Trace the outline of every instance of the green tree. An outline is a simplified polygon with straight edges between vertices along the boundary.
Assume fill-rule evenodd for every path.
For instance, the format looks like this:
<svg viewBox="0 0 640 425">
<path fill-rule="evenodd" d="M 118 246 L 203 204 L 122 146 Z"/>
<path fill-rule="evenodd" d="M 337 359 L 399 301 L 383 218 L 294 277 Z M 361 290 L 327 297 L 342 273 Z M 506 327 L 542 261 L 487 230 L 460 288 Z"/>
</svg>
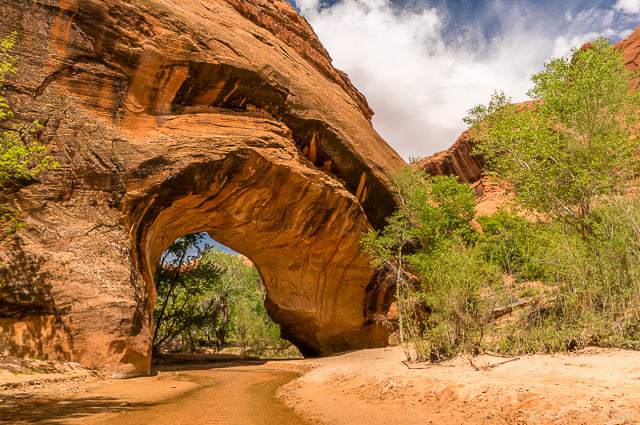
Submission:
<svg viewBox="0 0 640 425">
<path fill-rule="evenodd" d="M 392 179 L 396 194 L 400 202 L 398 209 L 388 218 L 386 226 L 381 231 L 372 230 L 363 236 L 363 249 L 372 258 L 372 262 L 395 287 L 398 310 L 398 327 L 400 340 L 409 357 L 413 357 L 410 348 L 416 348 L 415 357 L 423 358 L 425 350 L 421 348 L 422 338 L 422 312 L 425 308 L 418 293 L 421 289 L 419 284 L 409 271 L 417 255 L 431 256 L 440 251 L 453 240 L 462 241 L 470 239 L 473 233 L 469 223 L 473 217 L 475 204 L 475 196 L 473 190 L 467 185 L 459 183 L 455 177 L 428 177 L 420 170 L 410 167 L 399 171 Z"/>
<path fill-rule="evenodd" d="M 491 169 L 513 187 L 518 203 L 527 209 L 535 210 L 573 226 L 584 236 L 589 230 L 586 218 L 598 197 L 619 192 L 634 174 L 636 167 L 635 154 L 638 148 L 638 140 L 630 131 L 636 121 L 639 95 L 630 90 L 631 71 L 626 70 L 621 54 L 606 39 L 599 39 L 588 47 L 574 51 L 573 58 L 556 58 L 546 64 L 545 70 L 531 77 L 534 85 L 528 94 L 534 101 L 526 105 L 513 105 L 503 93 L 495 93 L 488 105 L 474 107 L 464 121 L 473 126 L 472 134 Z"/>
<path fill-rule="evenodd" d="M 221 252 L 212 248 L 204 253 L 202 262 L 216 264 L 223 272 L 220 280 L 208 295 L 208 303 L 212 314 L 210 323 L 204 328 L 208 342 L 215 344 L 219 351 L 228 345 L 228 337 L 236 337 L 243 328 L 238 325 L 238 316 L 243 312 L 242 307 L 248 295 L 254 290 L 263 290 L 262 281 L 255 267 L 244 262 L 238 255 Z M 264 294 L 256 294 L 257 298 L 264 302 Z"/>
<path fill-rule="evenodd" d="M 204 249 L 206 233 L 198 233 L 185 236 L 176 240 L 162 256 L 156 274 L 156 284 L 158 299 L 154 313 L 155 325 L 153 345 L 155 355 L 163 351 L 191 351 L 214 348 L 219 351 L 228 347 L 238 347 L 245 353 L 260 355 L 296 355 L 290 343 L 281 339 L 279 326 L 271 321 L 264 305 L 266 293 L 261 277 L 256 267 L 246 258 L 236 254 L 222 252 L 214 248 Z"/>
<path fill-rule="evenodd" d="M 221 280 L 214 290 L 210 292 L 209 297 L 213 312 L 219 304 L 227 306 L 214 316 L 210 326 L 204 328 L 209 342 L 215 342 L 216 348 L 221 349 L 231 344 L 240 348 L 243 352 L 260 355 L 295 354 L 290 343 L 281 339 L 279 326 L 270 319 L 264 304 L 266 296 L 266 291 L 260 275 L 257 269 L 249 260 L 242 256 L 218 251 L 212 248 L 203 254 L 203 261 L 214 263 L 223 271 Z"/>
<path fill-rule="evenodd" d="M 219 267 L 211 262 L 201 261 L 203 234 L 190 234 L 176 240 L 162 256 L 156 274 L 155 280 L 158 299 L 154 313 L 155 324 L 152 344 L 154 353 L 159 354 L 162 349 L 170 349 L 175 346 L 188 344 L 193 351 L 197 347 L 198 330 L 210 323 L 213 315 L 217 314 L 219 310 L 212 310 L 207 296 L 220 284 L 222 273 Z"/>
</svg>

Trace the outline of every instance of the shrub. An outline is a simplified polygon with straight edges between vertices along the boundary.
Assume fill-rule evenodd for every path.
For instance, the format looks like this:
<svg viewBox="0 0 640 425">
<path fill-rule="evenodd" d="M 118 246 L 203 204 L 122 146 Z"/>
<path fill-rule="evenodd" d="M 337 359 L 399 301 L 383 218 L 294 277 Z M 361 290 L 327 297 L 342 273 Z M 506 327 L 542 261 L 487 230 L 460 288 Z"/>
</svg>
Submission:
<svg viewBox="0 0 640 425">
<path fill-rule="evenodd" d="M 546 265 L 548 282 L 557 288 L 555 298 L 540 302 L 511 326 L 502 337 L 501 348 L 516 353 L 565 351 L 578 349 L 591 345 L 640 349 L 640 226 L 640 203 L 636 200 L 616 200 L 607 205 L 595 208 L 589 217 L 592 231 L 587 240 L 568 229 L 556 231 L 538 260 Z"/>
<path fill-rule="evenodd" d="M 8 123 L 14 115 L 6 99 L 0 95 L 0 125 L 3 129 L 0 133 L 0 186 L 12 182 L 29 181 L 37 177 L 42 171 L 59 166 L 49 154 L 48 149 L 37 141 L 37 136 L 42 127 L 37 121 L 28 125 L 14 124 Z M 7 76 L 15 72 L 15 59 L 11 52 L 16 43 L 17 33 L 14 32 L 0 41 L 0 86 L 4 86 Z"/>
<path fill-rule="evenodd" d="M 485 260 L 499 266 L 506 273 L 515 276 L 518 281 L 537 280 L 544 280 L 549 272 L 545 264 L 539 260 L 548 243 L 549 233 L 554 231 L 551 225 L 537 222 L 533 223 L 505 210 L 501 210 L 489 216 L 480 217 L 476 220 L 481 224 L 483 231 L 476 242 L 477 248 L 483 255 Z"/>
<path fill-rule="evenodd" d="M 37 140 L 42 127 L 37 120 L 28 125 L 11 123 L 14 115 L 7 100 L 0 95 L 0 188 L 9 185 L 15 185 L 34 180 L 39 174 L 46 170 L 60 166 L 49 153 L 48 149 Z M 15 58 L 11 52 L 15 45 L 17 37 L 15 32 L 0 40 L 0 87 L 4 86 L 7 76 L 15 72 Z M 12 236 L 15 232 L 25 225 L 19 218 L 16 210 L 7 205 L 0 205 L 0 241 Z"/>
<path fill-rule="evenodd" d="M 424 289 L 407 273 L 418 267 L 428 271 L 436 264 L 429 261 L 451 247 L 451 240 L 463 242 L 472 239 L 473 232 L 469 223 L 473 217 L 475 202 L 475 194 L 469 186 L 461 183 L 455 177 L 428 177 L 418 169 L 408 168 L 399 171 L 392 179 L 401 205 L 388 220 L 387 225 L 380 231 L 371 231 L 363 236 L 363 248 L 371 257 L 372 261 L 395 287 L 399 318 L 398 325 L 401 343 L 409 357 L 418 360 L 442 356 L 442 349 L 434 345 L 434 339 L 425 339 L 422 317 L 427 313 L 432 317 L 434 308 L 439 310 L 440 305 L 424 296 Z M 440 328 L 432 323 L 427 325 L 426 333 L 438 332 Z M 444 288 L 446 282 L 432 281 L 432 289 Z M 463 316 L 475 313 L 464 311 Z M 443 320 L 447 313 L 442 311 Z M 457 341 L 459 336 L 451 335 Z M 471 304 L 463 306 L 473 308 Z M 467 336 L 461 336 L 467 342 Z"/>
<path fill-rule="evenodd" d="M 500 269 L 485 261 L 478 251 L 466 246 L 463 242 L 454 240 L 431 253 L 422 252 L 409 257 L 412 268 L 420 277 L 420 284 L 416 295 L 422 304 L 427 307 L 429 313 L 423 324 L 422 341 L 417 347 L 422 358 L 439 361 L 464 353 L 476 354 L 481 351 L 484 336 L 491 326 L 493 309 L 503 302 L 502 273 Z"/>
</svg>

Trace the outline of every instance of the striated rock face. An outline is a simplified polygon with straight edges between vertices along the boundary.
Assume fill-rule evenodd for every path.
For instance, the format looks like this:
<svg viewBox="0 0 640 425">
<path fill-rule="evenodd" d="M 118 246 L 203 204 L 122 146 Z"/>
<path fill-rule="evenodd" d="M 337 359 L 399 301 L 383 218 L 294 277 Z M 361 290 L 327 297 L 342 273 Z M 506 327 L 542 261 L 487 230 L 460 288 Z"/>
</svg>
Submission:
<svg viewBox="0 0 640 425">
<path fill-rule="evenodd" d="M 455 175 L 465 182 L 476 182 L 481 178 L 484 167 L 484 161 L 481 155 L 475 155 L 473 152 L 473 145 L 468 132 L 464 132 L 452 146 L 446 150 L 420 160 L 419 165 L 431 175 Z"/>
<path fill-rule="evenodd" d="M 465 131 L 453 145 L 448 149 L 421 160 L 419 164 L 431 175 L 455 175 L 465 182 L 475 183 L 481 180 L 484 167 L 484 162 L 482 156 L 473 154 L 473 141 L 470 137 L 468 131 Z M 627 68 L 634 71 L 640 70 L 640 27 L 627 38 L 617 43 L 615 47 L 621 51 Z M 640 86 L 640 77 L 633 82 L 635 90 Z M 482 193 L 481 184 L 480 185 L 478 191 Z M 522 104 L 525 105 L 530 103 L 528 101 Z"/>
<path fill-rule="evenodd" d="M 634 71 L 640 70 L 640 26 L 627 38 L 617 43 L 615 47 L 621 51 L 627 68 Z M 640 78 L 636 78 L 634 84 L 634 88 L 637 89 L 640 84 Z"/>
<path fill-rule="evenodd" d="M 283 0 L 6 0 L 0 3 L 0 35 L 16 29 L 20 34 L 16 51 L 20 70 L 4 91 L 21 120 L 39 119 L 45 124 L 40 138 L 50 147 L 62 167 L 43 176 L 40 182 L 2 195 L 2 200 L 22 209 L 28 226 L 0 249 L 0 353 L 73 360 L 123 376 L 147 372 L 150 364 L 151 315 L 155 301 L 153 274 L 160 254 L 177 236 L 205 230 L 215 239 L 247 256 L 259 269 L 266 283 L 268 312 L 304 354 L 315 355 L 384 344 L 388 333 L 369 318 L 388 307 L 388 294 L 380 293 L 372 281 L 373 271 L 358 247 L 361 232 L 382 224 L 395 205 L 389 189 L 387 174 L 405 164 L 372 128 L 370 107 L 344 74 L 336 70 L 308 24 Z"/>
</svg>

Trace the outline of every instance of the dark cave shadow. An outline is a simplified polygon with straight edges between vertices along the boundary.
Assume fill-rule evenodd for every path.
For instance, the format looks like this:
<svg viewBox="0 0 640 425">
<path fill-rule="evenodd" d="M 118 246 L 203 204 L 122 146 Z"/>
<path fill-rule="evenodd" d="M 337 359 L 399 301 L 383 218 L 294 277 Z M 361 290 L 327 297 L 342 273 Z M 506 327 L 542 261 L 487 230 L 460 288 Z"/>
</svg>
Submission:
<svg viewBox="0 0 640 425">
<path fill-rule="evenodd" d="M 185 360 L 177 362 L 171 362 L 158 364 L 154 364 L 151 371 L 151 375 L 156 375 L 160 372 L 191 371 L 198 371 L 214 369 L 226 369 L 242 367 L 260 366 L 270 362 L 277 362 L 305 360 L 301 358 L 279 358 L 275 359 L 243 359 L 220 361 Z"/>
<path fill-rule="evenodd" d="M 18 394 L 7 395 L 3 394 L 0 406 L 0 424 L 14 425 L 23 424 L 53 425 L 60 424 L 60 420 L 76 419 L 100 413 L 126 412 L 135 409 L 150 407 L 154 404 L 148 403 L 129 403 L 116 398 L 106 397 L 92 397 L 73 399 L 65 399 L 49 398 L 45 396 Z"/>
<path fill-rule="evenodd" d="M 232 368 L 252 366 L 259 366 L 264 364 L 269 360 L 235 360 L 233 361 L 185 361 L 154 365 L 151 370 L 151 374 L 154 375 L 160 372 L 189 371 Z"/>
</svg>

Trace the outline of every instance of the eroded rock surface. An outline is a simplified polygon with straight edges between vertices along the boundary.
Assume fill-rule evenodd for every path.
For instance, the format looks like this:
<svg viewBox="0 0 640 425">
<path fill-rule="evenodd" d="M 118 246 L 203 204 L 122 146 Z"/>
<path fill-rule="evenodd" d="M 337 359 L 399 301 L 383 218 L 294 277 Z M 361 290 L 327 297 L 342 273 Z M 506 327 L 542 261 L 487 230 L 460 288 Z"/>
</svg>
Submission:
<svg viewBox="0 0 640 425">
<path fill-rule="evenodd" d="M 469 132 L 464 132 L 452 146 L 446 150 L 425 158 L 420 161 L 420 166 L 431 175 L 454 175 L 459 177 L 461 181 L 469 183 L 476 182 L 481 178 L 484 168 L 484 161 L 481 155 L 473 154 L 474 147 Z"/>
<path fill-rule="evenodd" d="M 315 355 L 384 344 L 387 332 L 371 319 L 388 305 L 388 296 L 371 284 L 373 271 L 358 247 L 362 231 L 382 224 L 395 205 L 386 176 L 404 163 L 372 128 L 370 107 L 344 74 L 336 70 L 308 24 L 283 0 L 4 0 L 0 5 L 1 33 L 18 30 L 18 73 L 4 91 L 21 120 L 39 119 L 45 124 L 41 136 L 62 166 L 42 176 L 41 181 L 14 192 L 3 191 L 3 199 L 22 209 L 27 225 L 14 240 L 1 246 L 0 352 L 76 361 L 123 376 L 147 372 L 150 362 L 150 319 L 155 299 L 153 273 L 160 254 L 177 236 L 201 230 L 252 259 L 265 279 L 268 312 L 304 353 Z"/>
<path fill-rule="evenodd" d="M 616 44 L 616 48 L 621 51 L 627 68 L 634 71 L 640 70 L 640 26 L 630 35 L 626 39 L 622 40 Z M 640 78 L 636 78 L 634 88 L 638 88 L 640 84 Z"/>
</svg>

